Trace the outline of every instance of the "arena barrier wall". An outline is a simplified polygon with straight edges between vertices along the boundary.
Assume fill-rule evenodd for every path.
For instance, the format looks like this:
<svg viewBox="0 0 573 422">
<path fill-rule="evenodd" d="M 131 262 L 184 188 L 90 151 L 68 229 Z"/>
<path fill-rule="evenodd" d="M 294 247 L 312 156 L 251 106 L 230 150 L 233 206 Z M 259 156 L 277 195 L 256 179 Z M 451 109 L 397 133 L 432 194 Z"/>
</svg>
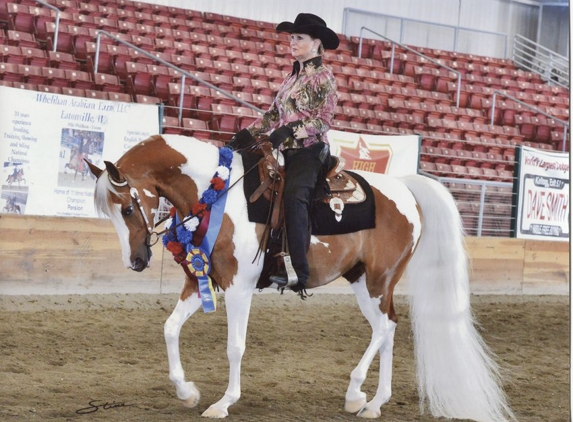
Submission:
<svg viewBox="0 0 573 422">
<path fill-rule="evenodd" d="M 172 293 L 180 291 L 184 277 L 182 270 L 173 260 L 160 241 L 152 248 L 154 256 L 151 267 L 140 273 L 136 273 L 123 266 L 120 247 L 117 235 L 110 221 L 105 219 L 52 217 L 0 214 L 0 294 L 11 295 L 46 294 L 158 293 Z M 564 242 L 486 237 L 468 237 L 466 242 L 471 260 L 471 288 L 473 293 L 502 294 L 568 294 L 570 278 L 569 259 L 569 242 Z M 342 279 L 328 285 L 343 292 L 348 288 L 346 282 Z M 399 282 L 396 293 L 403 293 L 404 289 Z"/>
</svg>

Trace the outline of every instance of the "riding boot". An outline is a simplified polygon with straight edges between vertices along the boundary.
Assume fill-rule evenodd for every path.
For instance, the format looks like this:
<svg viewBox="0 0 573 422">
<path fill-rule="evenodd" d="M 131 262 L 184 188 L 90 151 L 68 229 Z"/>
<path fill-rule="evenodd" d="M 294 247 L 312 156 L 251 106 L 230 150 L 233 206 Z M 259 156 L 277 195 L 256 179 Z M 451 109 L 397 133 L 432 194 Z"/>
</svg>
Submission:
<svg viewBox="0 0 573 422">
<path fill-rule="evenodd" d="M 309 277 L 309 269 L 307 254 L 310 245 L 311 229 L 309 213 L 311 200 L 314 196 L 318 179 L 322 169 L 322 164 L 319 157 L 324 145 L 320 143 L 306 148 L 295 150 L 286 150 L 285 156 L 286 172 L 283 202 L 286 231 L 290 259 L 297 276 L 297 284 L 288 282 L 286 271 L 272 276 L 270 280 L 281 287 L 289 287 L 293 290 L 299 291 L 305 288 Z"/>
<path fill-rule="evenodd" d="M 289 287 L 298 290 L 304 289 L 309 277 L 309 267 L 307 258 L 307 254 L 310 242 L 310 230 L 308 208 L 304 203 L 296 199 L 290 201 L 285 199 L 285 218 L 286 232 L 290 261 L 296 274 L 296 281 L 289 282 L 288 275 L 286 268 L 275 274 L 270 277 L 270 281 L 277 284 L 280 287 Z"/>
<path fill-rule="evenodd" d="M 285 206 L 285 219 L 287 211 L 286 208 L 288 208 L 291 215 L 286 223 L 287 229 L 287 238 L 292 265 L 297 275 L 298 283 L 296 286 L 297 290 L 305 289 L 309 276 L 309 267 L 307 255 L 310 244 L 310 235 L 311 237 L 308 205 L 294 201 L 295 203 L 288 207 Z"/>
</svg>

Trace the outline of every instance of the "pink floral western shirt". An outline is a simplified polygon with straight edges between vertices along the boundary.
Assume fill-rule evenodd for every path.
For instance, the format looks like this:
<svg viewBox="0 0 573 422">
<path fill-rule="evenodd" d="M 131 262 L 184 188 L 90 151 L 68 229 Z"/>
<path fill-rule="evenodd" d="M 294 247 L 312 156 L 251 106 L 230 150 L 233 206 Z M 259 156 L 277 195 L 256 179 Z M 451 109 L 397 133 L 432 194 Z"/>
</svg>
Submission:
<svg viewBox="0 0 573 422">
<path fill-rule="evenodd" d="M 283 82 L 269 110 L 247 128 L 254 137 L 284 125 L 290 126 L 295 134 L 285 140 L 279 149 L 298 148 L 307 147 L 321 141 L 328 144 L 326 132 L 330 129 L 338 99 L 336 81 L 331 70 L 322 64 L 322 57 L 318 56 L 305 62 L 301 71 L 299 61 L 294 63 L 292 73 Z"/>
</svg>

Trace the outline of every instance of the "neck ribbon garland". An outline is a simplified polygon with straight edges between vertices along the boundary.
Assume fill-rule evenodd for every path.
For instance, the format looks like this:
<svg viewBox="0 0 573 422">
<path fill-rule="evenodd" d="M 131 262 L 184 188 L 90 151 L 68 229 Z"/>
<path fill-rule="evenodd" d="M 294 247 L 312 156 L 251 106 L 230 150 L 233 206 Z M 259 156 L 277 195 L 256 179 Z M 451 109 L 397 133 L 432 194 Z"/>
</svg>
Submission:
<svg viewBox="0 0 573 422">
<path fill-rule="evenodd" d="M 219 163 L 208 189 L 204 191 L 201 198 L 192 208 L 187 216 L 182 221 L 173 206 L 170 211 L 171 218 L 167 220 L 165 226 L 166 232 L 163 236 L 163 244 L 173 255 L 175 261 L 181 265 L 189 278 L 198 283 L 198 293 L 202 301 L 202 306 L 205 313 L 214 312 L 217 306 L 212 280 L 209 276 L 211 265 L 210 257 L 222 223 L 229 185 L 231 166 L 233 153 L 231 149 L 224 147 L 219 149 Z"/>
</svg>

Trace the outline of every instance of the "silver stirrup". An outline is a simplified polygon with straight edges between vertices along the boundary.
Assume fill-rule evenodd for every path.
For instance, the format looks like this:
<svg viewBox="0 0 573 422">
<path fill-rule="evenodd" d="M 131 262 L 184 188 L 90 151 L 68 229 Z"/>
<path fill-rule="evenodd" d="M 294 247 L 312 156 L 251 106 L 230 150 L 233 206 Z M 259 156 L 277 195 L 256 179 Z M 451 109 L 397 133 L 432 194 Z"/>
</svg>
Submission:
<svg viewBox="0 0 573 422">
<path fill-rule="evenodd" d="M 284 287 L 291 287 L 297 284 L 298 282 L 298 278 L 295 270 L 294 269 L 290 255 L 285 255 L 283 258 L 284 263 L 287 275 L 287 285 Z"/>
</svg>

